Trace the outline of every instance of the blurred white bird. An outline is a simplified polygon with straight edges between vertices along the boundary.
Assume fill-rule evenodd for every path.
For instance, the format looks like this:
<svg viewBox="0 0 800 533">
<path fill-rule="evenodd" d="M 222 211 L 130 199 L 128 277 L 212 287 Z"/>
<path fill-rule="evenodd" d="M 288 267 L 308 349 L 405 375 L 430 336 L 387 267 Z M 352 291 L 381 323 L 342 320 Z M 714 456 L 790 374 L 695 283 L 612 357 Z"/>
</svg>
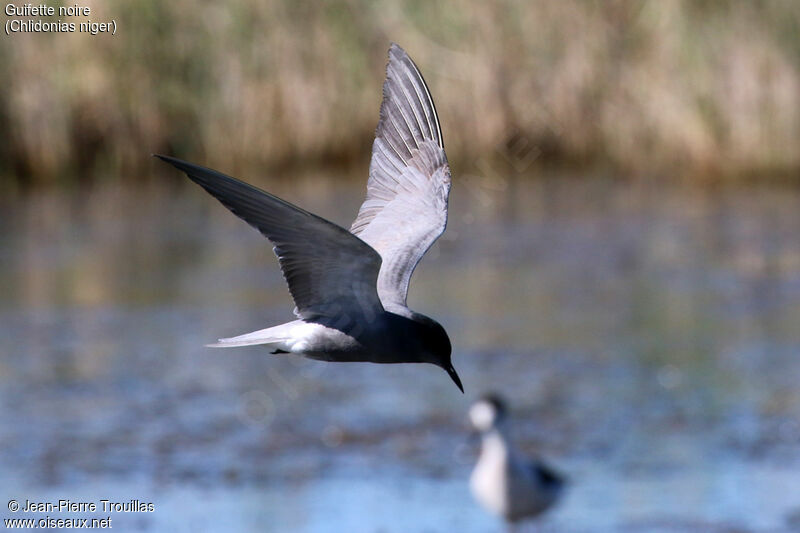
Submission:
<svg viewBox="0 0 800 533">
<path fill-rule="evenodd" d="M 484 508 L 503 518 L 511 525 L 523 519 L 536 517 L 555 504 L 561 495 L 566 483 L 563 477 L 539 460 L 525 457 L 514 447 L 509 438 L 506 403 L 496 395 L 490 394 L 475 402 L 470 409 L 469 416 L 472 424 L 481 434 L 482 439 L 480 456 L 470 478 L 470 487 L 474 497 Z"/>
</svg>

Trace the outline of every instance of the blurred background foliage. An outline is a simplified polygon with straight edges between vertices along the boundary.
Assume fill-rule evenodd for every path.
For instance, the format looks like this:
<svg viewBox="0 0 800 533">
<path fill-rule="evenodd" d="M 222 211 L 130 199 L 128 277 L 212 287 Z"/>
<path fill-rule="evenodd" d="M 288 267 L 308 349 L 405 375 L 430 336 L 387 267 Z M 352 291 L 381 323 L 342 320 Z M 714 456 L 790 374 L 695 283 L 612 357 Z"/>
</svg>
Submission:
<svg viewBox="0 0 800 533">
<path fill-rule="evenodd" d="M 409 0 L 404 2 L 353 0 L 311 2 L 246 0 L 241 2 L 136 0 L 128 2 L 94 2 L 81 3 L 92 7 L 92 21 L 117 20 L 118 34 L 18 34 L 3 36 L 0 48 L 0 175 L 6 188 L 57 185 L 105 180 L 142 180 L 155 171 L 149 153 L 168 153 L 235 173 L 250 169 L 279 178 L 283 170 L 336 163 L 365 169 L 376 123 L 387 48 L 392 40 L 402 45 L 418 63 L 435 96 L 453 169 L 469 172 L 479 158 L 501 158 L 510 147 L 526 149 L 540 164 L 597 165 L 623 175 L 688 181 L 775 179 L 799 180 L 800 160 L 800 3 L 793 1 L 542 1 L 505 0 L 494 2 Z"/>
</svg>

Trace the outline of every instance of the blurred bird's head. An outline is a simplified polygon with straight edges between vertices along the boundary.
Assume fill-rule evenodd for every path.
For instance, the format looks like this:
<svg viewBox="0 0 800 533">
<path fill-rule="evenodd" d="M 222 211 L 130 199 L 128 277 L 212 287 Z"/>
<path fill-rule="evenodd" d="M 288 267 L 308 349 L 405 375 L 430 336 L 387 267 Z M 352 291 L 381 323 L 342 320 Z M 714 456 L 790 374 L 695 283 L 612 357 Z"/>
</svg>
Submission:
<svg viewBox="0 0 800 533">
<path fill-rule="evenodd" d="M 488 432 L 494 428 L 506 418 L 507 414 L 507 409 L 505 401 L 498 395 L 494 393 L 489 393 L 474 403 L 469 410 L 469 417 L 471 422 L 476 429 L 481 432 Z"/>
</svg>

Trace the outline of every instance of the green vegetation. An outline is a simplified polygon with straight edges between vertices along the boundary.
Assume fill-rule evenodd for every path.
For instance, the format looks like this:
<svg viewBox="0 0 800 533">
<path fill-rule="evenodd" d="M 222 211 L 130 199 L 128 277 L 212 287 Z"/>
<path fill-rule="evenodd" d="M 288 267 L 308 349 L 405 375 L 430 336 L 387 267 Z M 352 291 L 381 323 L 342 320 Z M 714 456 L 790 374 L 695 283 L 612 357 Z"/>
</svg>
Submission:
<svg viewBox="0 0 800 533">
<path fill-rule="evenodd" d="M 247 167 L 273 172 L 289 166 L 366 160 L 376 122 L 386 51 L 392 39 L 405 47 L 420 66 L 434 92 L 451 161 L 457 169 L 469 172 L 478 158 L 500 156 L 509 144 L 522 140 L 535 149 L 537 162 L 599 164 L 628 173 L 662 176 L 666 179 L 784 175 L 797 180 L 800 167 L 800 3 L 792 1 L 608 1 L 397 2 L 356 0 L 309 2 L 245 0 L 237 3 L 141 0 L 93 4 L 92 21 L 117 20 L 117 34 L 16 34 L 4 37 L 0 52 L 0 174 L 21 185 L 104 179 L 139 179 L 152 172 L 151 152 L 169 153 L 234 172 Z"/>
</svg>

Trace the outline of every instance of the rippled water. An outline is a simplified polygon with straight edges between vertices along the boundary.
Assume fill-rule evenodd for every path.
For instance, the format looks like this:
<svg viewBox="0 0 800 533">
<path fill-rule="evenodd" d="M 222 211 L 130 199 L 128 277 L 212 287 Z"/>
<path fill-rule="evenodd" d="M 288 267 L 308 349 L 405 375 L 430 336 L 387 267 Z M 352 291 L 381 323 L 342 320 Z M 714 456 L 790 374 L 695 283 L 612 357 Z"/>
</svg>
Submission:
<svg viewBox="0 0 800 533">
<path fill-rule="evenodd" d="M 113 515 L 115 529 L 153 531 L 501 531 L 502 525 L 472 502 L 465 483 L 477 451 L 464 417 L 470 400 L 488 390 L 501 390 L 515 406 L 516 438 L 524 448 L 544 455 L 571 478 L 566 500 L 542 522 L 545 531 L 794 531 L 800 523 L 800 190 L 768 188 L 691 190 L 561 177 L 536 183 L 459 181 L 454 186 L 449 230 L 416 270 L 409 299 L 412 307 L 437 319 L 451 332 L 455 363 L 468 393 L 463 397 L 442 370 L 427 366 L 337 365 L 268 355 L 256 347 L 224 352 L 203 348 L 204 343 L 290 319 L 293 306 L 267 242 L 196 188 L 99 186 L 90 192 L 34 195 L 3 207 L 0 235 L 0 519 L 15 516 L 4 508 L 8 499 L 137 500 L 154 502 L 155 512 Z M 310 176 L 268 187 L 282 196 L 346 226 L 357 209 L 364 185 Z"/>
</svg>

